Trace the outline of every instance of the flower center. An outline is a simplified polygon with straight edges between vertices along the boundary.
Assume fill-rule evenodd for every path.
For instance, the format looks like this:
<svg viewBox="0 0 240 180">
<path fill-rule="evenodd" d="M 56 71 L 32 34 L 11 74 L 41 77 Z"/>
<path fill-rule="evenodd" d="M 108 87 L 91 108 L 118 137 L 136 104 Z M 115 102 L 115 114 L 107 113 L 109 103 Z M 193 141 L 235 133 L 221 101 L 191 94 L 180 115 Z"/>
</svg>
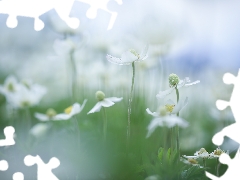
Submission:
<svg viewBox="0 0 240 180">
<path fill-rule="evenodd" d="M 219 148 L 218 147 L 215 151 L 214 149 L 214 155 L 218 155 L 219 156 L 223 153 L 225 152 L 223 151 Z"/>
<path fill-rule="evenodd" d="M 97 91 L 95 95 L 96 95 L 97 100 L 100 101 L 104 100 L 105 96 L 105 94 L 101 91 Z"/>
<path fill-rule="evenodd" d="M 54 109 L 50 108 L 49 108 L 46 113 L 46 115 L 50 118 L 54 117 L 57 113 L 56 112 Z"/>
<path fill-rule="evenodd" d="M 10 82 L 7 86 L 8 91 L 10 92 L 14 92 L 15 90 L 14 85 L 11 83 Z"/>
<path fill-rule="evenodd" d="M 32 104 L 28 101 L 22 101 L 21 104 L 22 107 L 28 107 Z"/>
<path fill-rule="evenodd" d="M 169 104 L 165 105 L 165 107 L 166 111 L 171 113 L 173 110 L 175 106 L 176 105 L 170 105 Z"/>
<path fill-rule="evenodd" d="M 128 50 L 139 59 L 140 57 L 140 55 L 133 49 Z"/>
<path fill-rule="evenodd" d="M 198 164 L 197 160 L 193 159 L 194 158 L 189 158 L 188 161 L 189 162 L 192 164 Z"/>
<path fill-rule="evenodd" d="M 67 108 L 63 111 L 67 114 L 70 114 L 72 110 L 73 107 L 71 106 Z"/>
</svg>

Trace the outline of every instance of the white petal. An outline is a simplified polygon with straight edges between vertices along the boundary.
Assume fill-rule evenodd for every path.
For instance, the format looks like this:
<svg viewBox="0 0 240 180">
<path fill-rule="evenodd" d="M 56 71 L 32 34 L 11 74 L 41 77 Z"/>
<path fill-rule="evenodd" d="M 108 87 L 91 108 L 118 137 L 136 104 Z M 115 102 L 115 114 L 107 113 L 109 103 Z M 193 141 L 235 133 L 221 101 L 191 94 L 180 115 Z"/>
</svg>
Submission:
<svg viewBox="0 0 240 180">
<path fill-rule="evenodd" d="M 57 114 L 52 120 L 56 121 L 63 120 L 67 120 L 71 118 L 72 116 L 70 114 L 62 113 L 61 114 Z"/>
<path fill-rule="evenodd" d="M 155 130 L 158 126 L 163 126 L 162 118 L 156 118 L 152 120 L 148 126 L 147 130 L 148 128 L 148 132 L 146 138 L 150 137 L 150 136 Z"/>
<path fill-rule="evenodd" d="M 109 107 L 115 104 L 115 103 L 106 98 L 98 103 L 102 104 L 100 105 L 104 107 Z"/>
<path fill-rule="evenodd" d="M 198 80 L 196 81 L 195 81 L 191 83 L 185 84 L 186 87 L 196 84 L 200 83 L 200 81 Z"/>
<path fill-rule="evenodd" d="M 107 54 L 106 58 L 107 58 L 108 61 L 114 64 L 121 65 L 128 65 L 132 63 L 122 61 L 122 59 L 121 58 L 117 58 Z"/>
<path fill-rule="evenodd" d="M 176 114 L 185 107 L 188 102 L 188 97 L 186 97 L 184 101 L 182 100 L 180 100 L 176 106 L 174 108 L 172 112 L 172 114 Z"/>
<path fill-rule="evenodd" d="M 126 63 L 130 64 L 138 59 L 138 57 L 134 55 L 134 54 L 129 51 L 131 50 L 129 50 L 125 52 L 121 55 L 121 60 L 125 63 Z"/>
<path fill-rule="evenodd" d="M 48 121 L 51 119 L 45 114 L 39 113 L 35 113 L 34 115 L 38 120 L 43 121 Z"/>
<path fill-rule="evenodd" d="M 148 114 L 149 114 L 155 117 L 158 117 L 158 113 L 154 112 L 151 112 L 148 107 L 146 110 Z"/>
<path fill-rule="evenodd" d="M 167 116 L 163 118 L 164 122 L 165 125 L 170 128 L 175 126 L 178 125 L 180 127 L 186 128 L 188 126 L 188 122 L 187 122 L 183 119 L 174 115 L 170 115 L 172 116 Z"/>
<path fill-rule="evenodd" d="M 164 91 L 161 91 L 155 96 L 160 99 L 163 98 L 169 94 L 175 89 L 173 88 L 169 88 L 171 89 L 168 89 Z"/>
<path fill-rule="evenodd" d="M 175 105 L 175 103 L 170 99 L 168 99 L 165 104 L 168 105 Z"/>
<path fill-rule="evenodd" d="M 99 112 L 101 108 L 101 103 L 99 102 L 86 114 L 94 113 L 95 112 Z"/>
<path fill-rule="evenodd" d="M 72 116 L 79 113 L 81 111 L 81 107 L 79 103 L 75 103 L 72 105 L 72 109 L 70 113 L 68 114 L 71 116 Z"/>
<path fill-rule="evenodd" d="M 146 59 L 148 56 L 147 52 L 148 53 L 149 44 L 148 46 L 147 44 L 141 52 L 140 57 L 141 61 L 142 60 Z"/>
<path fill-rule="evenodd" d="M 111 101 L 114 102 L 119 102 L 124 98 L 120 97 L 122 98 L 112 97 L 108 97 L 110 98 L 105 98 L 106 101 L 106 99 Z"/>
</svg>

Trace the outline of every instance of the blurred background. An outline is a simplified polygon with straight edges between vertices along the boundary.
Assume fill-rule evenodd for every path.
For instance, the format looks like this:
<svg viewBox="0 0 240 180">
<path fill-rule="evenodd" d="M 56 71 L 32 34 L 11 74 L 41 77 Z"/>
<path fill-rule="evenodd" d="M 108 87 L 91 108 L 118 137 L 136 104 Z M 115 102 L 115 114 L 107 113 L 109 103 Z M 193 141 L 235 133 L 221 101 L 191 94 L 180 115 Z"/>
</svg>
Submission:
<svg viewBox="0 0 240 180">
<path fill-rule="evenodd" d="M 7 14 L 0 14 L 0 82 L 2 86 L 9 75 L 14 75 L 18 81 L 29 80 L 46 88 L 46 93 L 37 103 L 27 107 L 12 107 L 4 95 L 0 93 L 0 125 L 1 139 L 4 139 L 3 128 L 12 124 L 16 130 L 16 146 L 0 147 L 1 153 L 1 159 L 7 159 L 10 165 L 8 171 L 2 172 L 0 176 L 10 180 L 13 173 L 18 171 L 23 172 L 25 179 L 36 179 L 36 172 L 37 166 L 26 167 L 23 163 L 23 158 L 28 154 L 39 155 L 46 164 L 51 157 L 57 157 L 62 164 L 52 172 L 60 179 L 144 179 L 150 175 L 154 175 L 154 171 L 146 171 L 141 167 L 144 155 L 149 156 L 157 154 L 158 148 L 165 146 L 164 143 L 168 137 L 166 128 L 159 128 L 146 140 L 147 127 L 153 117 L 146 113 L 146 107 L 155 112 L 161 102 L 155 97 L 158 92 L 169 88 L 168 81 L 169 74 L 174 73 L 182 79 L 189 77 L 191 81 L 200 80 L 199 84 L 186 88 L 180 89 L 180 97 L 189 97 L 189 104 L 181 111 L 180 116 L 189 121 L 189 127 L 180 130 L 180 137 L 181 155 L 192 155 L 202 147 L 211 152 L 217 147 L 212 143 L 212 136 L 226 126 L 235 122 L 230 108 L 219 112 L 214 103 L 219 99 L 229 101 L 234 86 L 223 84 L 222 78 L 225 73 L 229 72 L 237 76 L 240 64 L 240 20 L 238 22 L 240 2 L 232 0 L 228 1 L 173 0 L 169 1 L 159 0 L 140 1 L 136 0 L 122 0 L 122 4 L 110 0 L 107 6 L 110 11 L 119 13 L 111 30 L 107 30 L 111 14 L 99 8 L 95 19 L 86 18 L 86 13 L 90 7 L 88 3 L 75 1 L 70 16 L 80 19 L 80 27 L 74 30 L 70 28 L 59 17 L 54 9 L 39 17 L 46 24 L 42 31 L 34 31 L 34 18 L 18 17 L 18 26 L 12 30 L 6 26 Z M 118 66 L 107 61 L 106 55 L 109 54 L 119 58 L 125 50 L 134 49 L 139 53 L 147 43 L 149 45 L 148 58 L 142 62 L 136 63 L 136 72 L 132 112 L 130 151 L 131 157 L 125 157 L 126 144 L 127 108 L 131 84 L 132 72 L 131 66 Z M 45 130 L 33 134 L 29 133 L 32 127 L 41 122 L 33 115 L 37 112 L 45 113 L 49 107 L 60 113 L 75 102 L 82 104 L 84 99 L 88 100 L 82 111 L 74 117 L 66 121 L 44 122 L 50 126 Z M 122 101 L 106 109 L 108 121 L 107 144 L 102 142 L 103 111 L 86 115 L 97 102 L 95 92 L 101 89 L 107 97 L 123 97 Z M 230 151 L 230 155 L 234 156 L 239 145 L 226 137 L 222 149 Z M 214 161 L 209 160 L 209 172 L 214 173 Z M 174 93 L 168 96 L 176 102 L 176 97 Z M 227 167 L 222 165 L 222 175 Z"/>
</svg>

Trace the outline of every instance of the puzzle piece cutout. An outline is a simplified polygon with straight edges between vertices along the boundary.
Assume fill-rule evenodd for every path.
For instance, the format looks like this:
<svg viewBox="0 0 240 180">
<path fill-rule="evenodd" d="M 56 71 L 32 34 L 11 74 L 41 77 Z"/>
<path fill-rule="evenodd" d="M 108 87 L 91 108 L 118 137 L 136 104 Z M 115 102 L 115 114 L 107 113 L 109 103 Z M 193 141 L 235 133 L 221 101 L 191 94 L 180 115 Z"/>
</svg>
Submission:
<svg viewBox="0 0 240 180">
<path fill-rule="evenodd" d="M 240 150 L 239 148 L 234 158 L 232 160 L 229 155 L 225 153 L 220 156 L 219 159 L 220 163 L 229 165 L 228 166 L 228 169 L 225 174 L 224 173 L 221 177 L 217 177 L 207 172 L 206 171 L 206 176 L 212 179 L 213 180 L 230 180 L 228 179 L 235 180 L 239 180 L 240 176 L 239 165 L 240 167 Z"/>
<path fill-rule="evenodd" d="M 0 14 L 8 14 L 9 16 L 7 19 L 6 25 L 10 28 L 15 28 L 18 24 L 17 16 L 22 16 L 27 17 L 34 18 L 34 30 L 38 31 L 42 30 L 45 26 L 43 21 L 39 17 L 52 9 L 54 9 L 62 20 L 65 21 L 68 26 L 74 29 L 78 28 L 80 23 L 79 19 L 73 17 L 69 17 L 71 10 L 75 0 L 60 0 L 62 1 L 54 0 L 0 0 Z M 110 21 L 107 30 L 111 29 L 115 21 L 117 16 L 117 12 L 111 11 L 107 8 L 107 3 L 108 5 L 109 0 L 76 0 L 88 4 L 91 6 L 87 12 L 86 15 L 88 18 L 93 19 L 97 16 L 97 9 L 101 9 L 111 14 Z M 122 0 L 115 0 L 118 4 L 122 4 Z"/>
<path fill-rule="evenodd" d="M 0 163 L 0 171 L 6 171 L 8 168 L 8 162 L 5 160 L 1 160 Z"/>
<path fill-rule="evenodd" d="M 219 110 L 223 110 L 230 106 L 234 117 L 236 121 L 236 123 L 230 125 L 224 128 L 219 132 L 214 135 L 212 139 L 213 143 L 217 145 L 218 146 L 222 145 L 222 144 L 224 140 L 224 136 L 226 136 L 239 143 L 240 145 L 240 132 L 239 134 L 240 126 L 240 113 L 239 109 L 240 103 L 240 68 L 237 77 L 229 73 L 224 74 L 223 78 L 223 82 L 226 84 L 234 84 L 234 88 L 229 102 L 221 100 L 216 101 L 216 105 Z M 228 164 L 228 169 L 225 173 L 225 174 L 220 177 L 217 177 L 207 172 L 206 171 L 206 176 L 212 179 L 213 180 L 223 180 L 236 179 L 236 180 L 240 178 L 240 173 L 239 169 L 240 163 L 240 148 L 239 148 L 234 158 L 232 159 L 230 158 L 228 154 L 223 154 L 219 157 L 219 161 L 224 164 Z"/>
<path fill-rule="evenodd" d="M 60 165 L 60 161 L 56 158 L 55 157 L 51 158 L 47 164 L 45 164 L 39 156 L 33 156 L 29 155 L 25 157 L 24 160 L 25 165 L 30 166 L 37 164 L 38 168 L 37 173 L 37 179 L 40 180 L 47 180 L 45 179 L 54 180 L 58 180 L 58 178 L 53 174 L 51 170 L 56 168 Z"/>
<path fill-rule="evenodd" d="M 7 146 L 14 145 L 15 143 L 14 138 L 14 134 L 15 130 L 12 126 L 8 126 L 4 128 L 4 131 L 5 139 L 1 139 L 0 142 L 0 146 Z"/>
<path fill-rule="evenodd" d="M 111 14 L 111 16 L 108 26 L 107 30 L 113 29 L 112 28 L 117 17 L 117 14 L 119 13 L 109 10 L 107 6 L 107 5 L 110 0 L 77 0 L 77 1 L 85 3 L 90 5 L 91 7 L 87 10 L 86 15 L 89 19 L 93 19 L 96 18 L 97 14 L 97 11 L 100 9 L 105 11 Z M 114 0 L 120 5 L 122 4 L 122 0 Z"/>
</svg>

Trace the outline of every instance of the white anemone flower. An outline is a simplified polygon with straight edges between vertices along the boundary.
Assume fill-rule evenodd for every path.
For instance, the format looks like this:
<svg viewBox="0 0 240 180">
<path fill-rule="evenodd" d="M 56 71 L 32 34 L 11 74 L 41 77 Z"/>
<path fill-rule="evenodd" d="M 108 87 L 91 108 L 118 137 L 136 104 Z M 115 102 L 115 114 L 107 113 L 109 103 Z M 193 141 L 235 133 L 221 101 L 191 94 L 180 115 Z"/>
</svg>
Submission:
<svg viewBox="0 0 240 180">
<path fill-rule="evenodd" d="M 8 95 L 9 94 L 17 92 L 19 89 L 19 85 L 16 78 L 14 77 L 16 76 L 11 75 L 9 76 L 5 79 L 5 80 L 3 85 L 0 85 L 0 93 L 7 97 Z"/>
<path fill-rule="evenodd" d="M 97 91 L 96 94 L 96 98 L 98 99 L 98 103 L 88 112 L 88 114 L 98 112 L 101 110 L 101 107 L 109 107 L 114 105 L 116 101 L 117 102 L 119 102 L 124 98 L 120 97 L 122 98 L 113 97 L 105 98 L 105 94 L 101 91 Z"/>
<path fill-rule="evenodd" d="M 121 65 L 129 65 L 135 62 L 138 62 L 146 59 L 148 56 L 147 51 L 148 53 L 148 45 L 146 45 L 143 50 L 142 50 L 140 54 L 138 54 L 135 50 L 131 49 L 125 52 L 121 55 L 121 58 L 114 57 L 108 54 L 107 55 L 106 57 L 108 61 L 114 64 Z"/>
<path fill-rule="evenodd" d="M 8 94 L 7 99 L 10 104 L 15 108 L 22 108 L 31 107 L 36 105 L 39 104 L 39 103 L 42 98 L 46 93 L 47 91 L 45 87 L 35 84 L 32 88 L 27 88 L 27 87 L 23 85 L 19 86 L 19 90 L 18 91 L 14 93 Z"/>
<path fill-rule="evenodd" d="M 190 81 L 189 77 L 186 77 L 182 80 L 180 80 L 176 74 L 170 74 L 169 79 L 169 84 L 170 88 L 166 90 L 162 91 L 159 92 L 156 96 L 156 97 L 160 99 L 163 98 L 168 95 L 172 93 L 175 89 L 176 88 L 178 89 L 182 87 L 188 87 L 192 85 L 194 85 L 200 83 L 200 81 L 199 80 L 192 82 Z"/>
<path fill-rule="evenodd" d="M 175 115 L 172 114 L 174 113 L 178 113 L 187 103 L 187 97 L 182 105 L 180 107 L 180 104 L 176 105 L 176 110 L 174 110 L 174 106 L 173 105 L 169 106 L 162 106 L 159 111 L 160 112 L 151 112 L 148 107 L 147 110 L 146 108 L 147 113 L 153 116 L 154 118 L 150 123 L 147 128 L 148 130 L 147 138 L 150 137 L 157 127 L 162 126 L 162 127 L 165 126 L 169 128 L 173 127 L 177 125 L 180 127 L 185 128 L 188 126 L 188 122 L 182 118 L 179 117 Z M 170 112 L 170 116 L 169 114 Z"/>
<path fill-rule="evenodd" d="M 51 121 L 67 120 L 71 118 L 73 116 L 81 112 L 85 105 L 87 101 L 88 100 L 84 100 L 83 104 L 81 106 L 79 103 L 75 103 L 71 106 L 65 109 L 64 112 L 64 113 L 57 114 L 54 109 L 48 109 L 46 113 L 47 114 L 37 113 L 34 114 L 37 119 L 41 121 L 49 121 L 53 120 Z"/>
<path fill-rule="evenodd" d="M 210 154 L 204 149 L 206 148 L 201 148 L 200 150 L 195 152 L 194 155 L 195 156 L 189 156 L 183 155 L 184 158 L 190 158 L 194 159 L 203 158 L 203 159 L 210 158 Z"/>
<path fill-rule="evenodd" d="M 201 167 L 199 163 L 198 165 L 198 161 L 194 158 L 188 158 L 186 159 L 181 157 L 180 160 L 181 161 L 186 164 L 196 166 L 200 166 L 198 167 L 203 168 L 202 165 Z"/>
<path fill-rule="evenodd" d="M 219 148 L 221 147 L 217 147 L 216 150 L 215 150 L 211 153 L 210 154 L 210 158 L 209 156 L 210 160 L 212 158 L 219 158 L 221 154 L 225 153 L 228 154 L 229 154 L 229 151 L 224 152 L 226 151 L 223 150 Z"/>
<path fill-rule="evenodd" d="M 22 108 L 34 106 L 38 104 L 42 98 L 46 93 L 47 92 L 46 88 L 40 85 L 32 83 L 29 81 L 22 81 L 20 84 L 14 76 L 8 76 L 5 81 L 3 86 L 0 85 L 0 94 L 1 92 L 4 96 L 5 95 L 7 101 L 12 107 L 17 108 Z"/>
</svg>

